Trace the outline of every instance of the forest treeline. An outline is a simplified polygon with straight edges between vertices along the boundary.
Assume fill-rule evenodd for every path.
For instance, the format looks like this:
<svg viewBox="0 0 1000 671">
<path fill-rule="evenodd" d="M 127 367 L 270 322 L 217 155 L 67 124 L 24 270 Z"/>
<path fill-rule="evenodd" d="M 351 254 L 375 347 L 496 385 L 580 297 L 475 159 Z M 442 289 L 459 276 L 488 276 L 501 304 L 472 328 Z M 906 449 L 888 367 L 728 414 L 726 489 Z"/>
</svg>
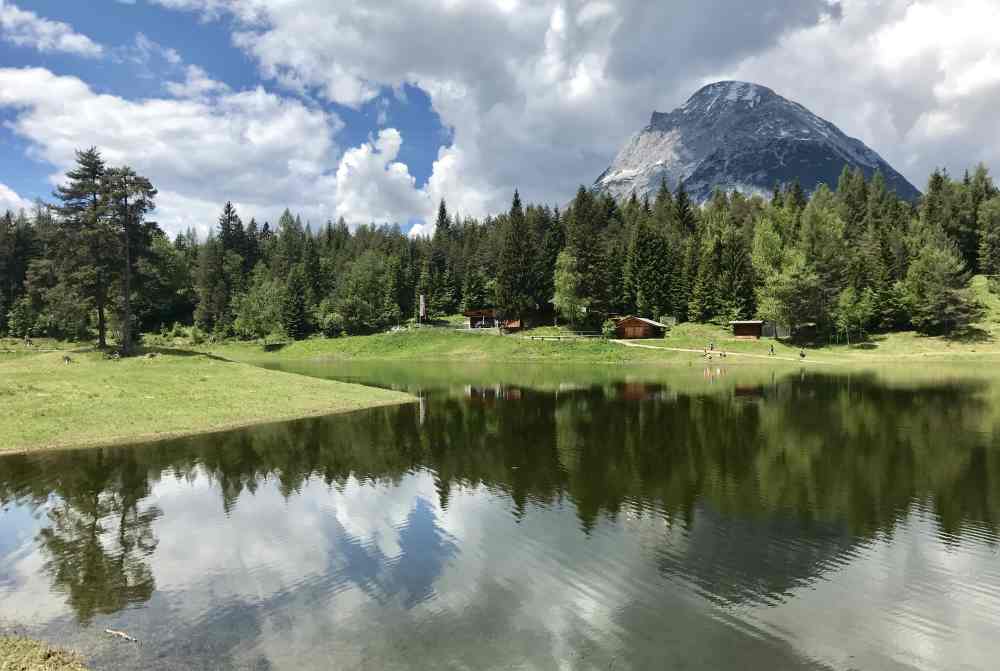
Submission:
<svg viewBox="0 0 1000 671">
<path fill-rule="evenodd" d="M 6 213 L 0 220 L 0 333 L 21 337 L 36 335 L 109 342 L 108 332 L 124 350 L 138 334 L 193 326 L 196 335 L 253 339 L 370 333 L 414 318 L 423 294 L 431 319 L 468 309 L 495 308 L 501 316 L 548 322 L 555 316 L 578 328 L 599 328 L 612 315 L 633 314 L 661 320 L 725 323 L 734 319 L 763 318 L 796 330 L 807 324 L 813 334 L 858 334 L 914 328 L 927 333 L 955 332 L 975 321 L 983 311 L 968 287 L 972 274 L 1000 275 L 1000 192 L 982 165 L 958 181 L 936 170 L 918 204 L 897 199 L 881 177 L 845 168 L 835 189 L 822 186 L 808 197 L 797 183 L 776 188 L 770 198 L 719 193 L 701 207 L 691 201 L 681 186 L 672 193 L 664 184 L 652 200 L 632 198 L 623 203 L 581 187 L 566 209 L 522 203 L 516 191 L 509 211 L 480 220 L 451 213 L 441 201 L 433 237 L 409 237 L 396 225 L 349 227 L 343 219 L 314 228 L 286 210 L 276 223 L 244 221 L 231 203 L 226 203 L 212 232 L 202 240 L 192 229 L 171 240 L 151 218 L 157 193 L 150 181 L 127 168 L 107 166 L 97 149 L 82 151 L 49 205 L 39 202 L 32 212 Z"/>
</svg>

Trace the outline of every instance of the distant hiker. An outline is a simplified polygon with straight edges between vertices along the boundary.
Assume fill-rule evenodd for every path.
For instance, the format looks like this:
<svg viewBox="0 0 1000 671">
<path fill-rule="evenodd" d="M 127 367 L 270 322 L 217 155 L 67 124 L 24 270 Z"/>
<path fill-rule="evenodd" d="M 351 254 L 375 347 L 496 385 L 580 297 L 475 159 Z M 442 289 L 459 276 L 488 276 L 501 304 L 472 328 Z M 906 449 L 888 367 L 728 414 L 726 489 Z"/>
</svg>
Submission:
<svg viewBox="0 0 1000 671">
<path fill-rule="evenodd" d="M 770 356 L 774 356 L 775 352 L 773 344 L 771 344 L 769 350 L 769 354 Z"/>
<path fill-rule="evenodd" d="M 709 349 L 713 351 L 714 351 L 714 343 L 713 341 L 710 345 Z"/>
</svg>

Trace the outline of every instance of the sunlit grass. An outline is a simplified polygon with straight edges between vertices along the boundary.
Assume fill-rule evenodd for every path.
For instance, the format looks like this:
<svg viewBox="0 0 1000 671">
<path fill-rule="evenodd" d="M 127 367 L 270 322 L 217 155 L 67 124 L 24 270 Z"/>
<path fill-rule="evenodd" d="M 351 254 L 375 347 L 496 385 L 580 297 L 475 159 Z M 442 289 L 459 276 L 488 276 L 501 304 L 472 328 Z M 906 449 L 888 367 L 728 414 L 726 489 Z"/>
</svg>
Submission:
<svg viewBox="0 0 1000 671">
<path fill-rule="evenodd" d="M 23 450 L 133 442 L 307 416 L 335 413 L 412 400 L 408 395 L 278 372 L 189 352 L 162 350 L 151 358 L 147 356 L 108 361 L 98 352 L 76 352 L 68 354 L 72 362 L 66 364 L 63 353 L 46 353 L 0 362 L 0 450 Z"/>
</svg>

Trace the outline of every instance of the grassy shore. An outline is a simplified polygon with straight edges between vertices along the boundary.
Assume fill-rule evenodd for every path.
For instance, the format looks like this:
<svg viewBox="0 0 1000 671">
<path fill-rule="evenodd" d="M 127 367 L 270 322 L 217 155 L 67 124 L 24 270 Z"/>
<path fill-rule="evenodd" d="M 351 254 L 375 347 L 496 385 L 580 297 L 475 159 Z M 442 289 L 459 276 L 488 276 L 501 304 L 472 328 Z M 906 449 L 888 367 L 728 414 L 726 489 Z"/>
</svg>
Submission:
<svg viewBox="0 0 1000 671">
<path fill-rule="evenodd" d="M 20 637 L 0 637 L 0 671 L 87 671 L 79 657 L 72 653 L 53 648 L 43 643 Z"/>
<path fill-rule="evenodd" d="M 410 395 L 267 370 L 192 352 L 162 349 L 154 355 L 118 360 L 106 360 L 97 352 L 70 352 L 71 363 L 65 363 L 62 351 L 0 359 L 0 448 L 1 452 L 132 443 L 303 417 L 329 414 L 411 401 Z"/>
<path fill-rule="evenodd" d="M 598 339 L 572 340 L 530 340 L 531 336 L 569 333 L 552 327 L 527 331 L 517 336 L 503 336 L 457 332 L 446 329 L 414 329 L 400 332 L 330 339 L 316 338 L 292 343 L 267 352 L 259 344 L 239 342 L 219 343 L 205 346 L 205 351 L 232 360 L 261 364 L 303 360 L 469 362 L 498 363 L 550 363 L 683 365 L 703 360 L 702 351 L 711 345 L 727 352 L 726 364 L 736 365 L 775 365 L 796 362 L 823 365 L 876 365 L 911 362 L 920 360 L 949 362 L 980 361 L 1000 362 L 1000 325 L 983 323 L 963 338 L 927 336 L 909 332 L 874 335 L 861 344 L 830 344 L 807 346 L 771 339 L 736 339 L 728 328 L 707 324 L 680 324 L 667 337 L 653 340 L 615 342 Z M 768 351 L 773 344 L 775 352 L 773 358 Z"/>
</svg>

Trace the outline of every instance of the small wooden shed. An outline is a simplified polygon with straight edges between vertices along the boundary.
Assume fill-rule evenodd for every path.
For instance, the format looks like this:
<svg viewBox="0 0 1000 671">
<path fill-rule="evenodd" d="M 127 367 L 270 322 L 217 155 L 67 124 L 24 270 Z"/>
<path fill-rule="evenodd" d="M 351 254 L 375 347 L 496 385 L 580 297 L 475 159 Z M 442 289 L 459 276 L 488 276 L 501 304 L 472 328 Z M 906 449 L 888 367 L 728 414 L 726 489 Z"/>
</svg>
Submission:
<svg viewBox="0 0 1000 671">
<path fill-rule="evenodd" d="M 489 308 L 465 311 L 463 314 L 467 319 L 466 324 L 467 328 L 473 329 L 478 328 L 495 328 L 499 327 L 509 331 L 517 331 L 523 329 L 523 323 L 521 319 L 503 319 L 497 317 L 494 309 Z"/>
<path fill-rule="evenodd" d="M 463 314 L 467 319 L 467 328 L 494 328 L 498 325 L 495 316 L 495 311 L 492 309 L 477 309 L 465 311 Z"/>
<path fill-rule="evenodd" d="M 626 316 L 615 320 L 615 325 L 616 337 L 619 339 L 643 339 L 661 337 L 669 328 L 669 326 L 653 320 L 634 316 Z"/>
<path fill-rule="evenodd" d="M 764 333 L 765 322 L 761 320 L 746 320 L 742 321 L 731 321 L 730 324 L 733 329 L 733 335 L 737 337 L 746 338 L 753 338 L 760 339 Z"/>
</svg>

